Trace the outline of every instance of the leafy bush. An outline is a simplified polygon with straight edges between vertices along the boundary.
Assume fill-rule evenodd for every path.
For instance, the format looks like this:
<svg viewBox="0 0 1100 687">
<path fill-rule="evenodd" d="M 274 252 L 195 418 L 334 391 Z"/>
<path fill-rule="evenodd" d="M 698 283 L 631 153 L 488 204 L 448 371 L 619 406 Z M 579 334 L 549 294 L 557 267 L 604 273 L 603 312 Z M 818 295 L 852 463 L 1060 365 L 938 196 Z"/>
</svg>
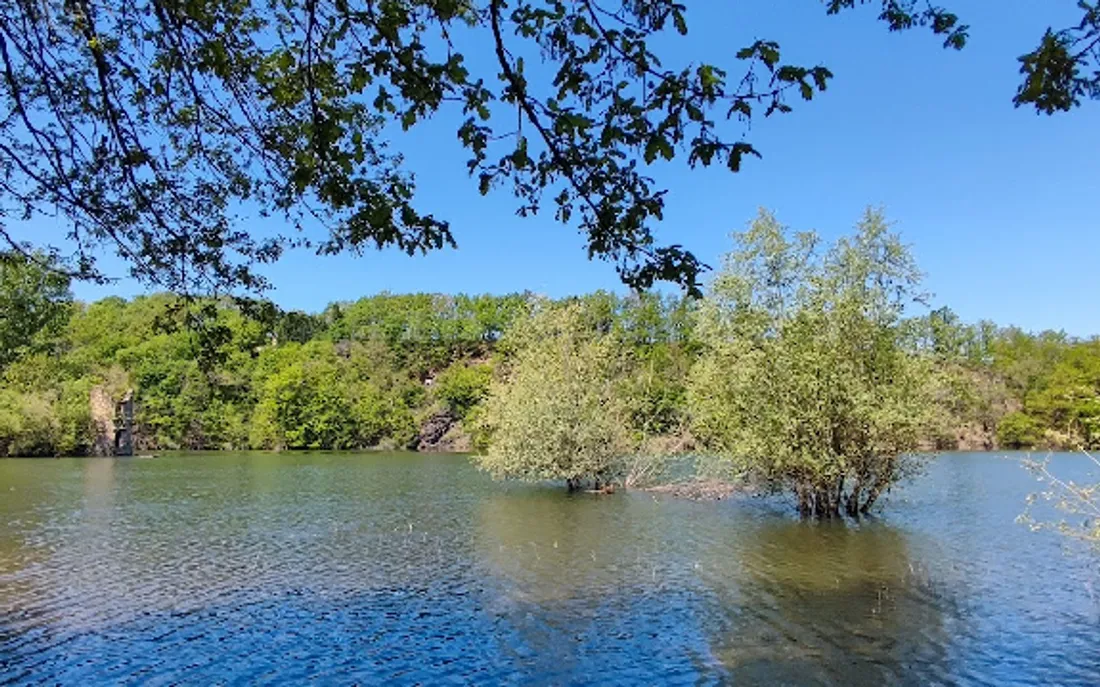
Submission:
<svg viewBox="0 0 1100 687">
<path fill-rule="evenodd" d="M 1002 418 L 997 427 L 997 438 L 1000 445 L 1007 448 L 1020 449 L 1032 448 L 1040 444 L 1043 438 L 1043 431 L 1039 422 L 1025 413 L 1018 411 L 1009 414 Z"/>
<path fill-rule="evenodd" d="M 850 516 L 868 512 L 882 493 L 920 465 L 912 453 L 934 416 L 927 360 L 903 348 L 902 313 L 916 295 L 919 274 L 908 253 L 877 212 L 867 212 L 853 237 L 842 239 L 823 254 L 813 234 L 792 234 L 764 211 L 745 233 L 737 236 L 740 249 L 730 254 L 701 310 L 700 332 L 707 347 L 693 371 L 689 402 L 695 433 L 710 450 L 729 459 L 732 468 L 797 496 L 801 514 L 831 517 L 845 510 Z"/>
<path fill-rule="evenodd" d="M 493 371 L 489 364 L 467 364 L 463 362 L 457 362 L 445 369 L 435 380 L 434 387 L 436 396 L 459 418 L 465 418 L 473 407 L 482 401 L 488 393 Z"/>
<path fill-rule="evenodd" d="M 60 430 L 51 400 L 47 395 L 38 393 L 30 394 L 22 394 L 9 391 L 0 391 L 0 449 L 5 454 L 11 456 L 47 456 L 56 455 Z"/>
<path fill-rule="evenodd" d="M 529 323 L 523 337 L 527 344 L 520 348 L 504 378 L 492 383 L 482 418 L 490 439 L 488 451 L 477 459 L 481 467 L 496 477 L 533 481 L 564 480 L 572 489 L 587 483 L 598 486 L 621 480 L 626 468 L 625 459 L 637 448 L 627 429 L 626 409 L 615 389 L 623 371 L 620 350 L 609 337 L 596 334 L 582 326 L 583 312 L 577 305 L 547 309 Z"/>
</svg>

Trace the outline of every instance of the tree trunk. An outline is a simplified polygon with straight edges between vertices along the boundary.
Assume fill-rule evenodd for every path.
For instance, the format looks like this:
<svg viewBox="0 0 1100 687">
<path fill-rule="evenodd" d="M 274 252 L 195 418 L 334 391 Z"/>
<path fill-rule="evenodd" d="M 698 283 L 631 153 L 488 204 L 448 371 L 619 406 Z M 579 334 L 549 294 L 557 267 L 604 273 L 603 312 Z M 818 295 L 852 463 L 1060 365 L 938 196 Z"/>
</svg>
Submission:
<svg viewBox="0 0 1100 687">
<path fill-rule="evenodd" d="M 843 500 L 845 482 L 845 478 L 843 475 L 839 477 L 838 476 L 833 495 L 833 509 L 839 517 L 841 511 L 841 507 Z"/>
<path fill-rule="evenodd" d="M 886 485 L 881 482 L 877 482 L 868 492 L 867 497 L 860 508 L 860 514 L 864 515 L 868 514 L 878 498 L 881 494 Z"/>
<path fill-rule="evenodd" d="M 796 488 L 796 492 L 798 499 L 798 505 L 800 516 L 805 519 L 811 517 L 813 513 L 813 507 L 811 495 L 809 488 L 804 484 L 799 484 Z"/>
<path fill-rule="evenodd" d="M 848 496 L 846 502 L 846 512 L 849 517 L 856 518 L 859 516 L 861 507 L 860 498 L 862 491 L 862 483 L 857 480 Z"/>
<path fill-rule="evenodd" d="M 816 489 L 813 493 L 813 503 L 815 516 L 819 519 L 831 519 L 839 516 L 839 501 L 833 488 L 827 487 Z"/>
</svg>

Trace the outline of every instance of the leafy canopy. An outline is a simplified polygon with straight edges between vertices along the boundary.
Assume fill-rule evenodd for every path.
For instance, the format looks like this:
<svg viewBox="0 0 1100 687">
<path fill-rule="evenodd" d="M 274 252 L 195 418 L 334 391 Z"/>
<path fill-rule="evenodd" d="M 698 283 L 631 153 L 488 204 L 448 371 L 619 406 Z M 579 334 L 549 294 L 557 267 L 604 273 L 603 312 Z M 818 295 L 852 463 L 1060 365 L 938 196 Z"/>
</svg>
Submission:
<svg viewBox="0 0 1100 687">
<path fill-rule="evenodd" d="M 627 458 L 637 450 L 637 442 L 628 429 L 627 410 L 618 386 L 627 369 L 625 352 L 611 335 L 594 330 L 583 305 L 575 302 L 558 306 L 543 302 L 530 318 L 517 324 L 518 349 L 506 372 L 491 384 L 482 419 L 489 440 L 487 452 L 477 457 L 478 465 L 495 477 L 533 481 L 564 480 L 573 488 L 585 483 L 605 484 L 620 480 L 626 472 Z"/>
<path fill-rule="evenodd" d="M 103 279 L 94 259 L 103 247 L 120 255 L 139 279 L 180 293 L 262 290 L 267 284 L 256 268 L 298 245 L 323 254 L 393 246 L 411 255 L 455 244 L 448 221 L 420 207 L 393 134 L 446 110 L 458 115 L 457 137 L 469 152 L 468 169 L 482 192 L 508 184 L 519 201 L 519 215 L 539 212 L 548 199 L 558 219 L 578 225 L 590 256 L 612 261 L 626 284 L 641 288 L 668 279 L 696 294 L 703 263 L 680 245 L 657 245 L 652 228 L 663 216 L 665 192 L 650 174 L 650 164 L 675 160 L 740 169 L 746 157 L 760 154 L 742 135 L 751 118 L 779 113 L 825 89 L 832 75 L 825 66 L 787 63 L 776 41 L 760 39 L 733 52 L 729 63 L 667 66 L 655 46 L 665 33 L 687 34 L 687 8 L 673 0 L 578 0 L 13 0 L 0 7 L 0 210 L 4 217 L 62 216 L 76 250 L 68 270 L 74 277 Z M 968 29 L 944 8 L 915 0 L 874 0 L 891 31 L 925 25 L 955 49 L 964 45 Z M 1043 48 L 1020 98 L 1044 108 L 1066 104 L 1062 94 L 1088 90 L 1066 68 L 1057 48 Z M 254 212 L 281 219 L 253 232 L 239 228 L 238 218 Z M 872 0 L 827 0 L 826 11 L 834 13 Z M 1076 46 L 1079 32 L 1043 39 L 1055 46 Z M 27 251 L 0 223 L 0 239 Z"/>
<path fill-rule="evenodd" d="M 915 449 L 933 415 L 927 361 L 905 348 L 904 309 L 918 297 L 919 274 L 909 254 L 878 212 L 868 211 L 852 235 L 822 252 L 816 234 L 792 233 L 763 211 L 746 232 L 736 236 L 738 250 L 730 254 L 700 310 L 699 334 L 706 347 L 692 371 L 689 400 L 696 435 L 708 449 L 728 458 L 736 470 L 797 495 L 802 512 L 831 517 L 844 508 L 851 516 L 869 511 L 880 494 L 915 468 L 914 459 L 904 454 Z"/>
<path fill-rule="evenodd" d="M 0 251 L 0 370 L 24 354 L 40 350 L 49 345 L 51 338 L 56 336 L 66 323 L 72 298 L 69 278 L 58 273 L 52 260 L 42 254 L 28 255 Z"/>
</svg>

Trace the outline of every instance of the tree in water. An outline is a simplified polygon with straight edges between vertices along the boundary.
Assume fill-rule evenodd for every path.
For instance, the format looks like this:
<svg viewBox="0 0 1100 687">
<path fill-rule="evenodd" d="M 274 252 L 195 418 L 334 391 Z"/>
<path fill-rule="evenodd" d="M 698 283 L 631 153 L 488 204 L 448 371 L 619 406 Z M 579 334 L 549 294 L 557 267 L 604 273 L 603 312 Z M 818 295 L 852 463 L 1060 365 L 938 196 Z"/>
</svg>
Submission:
<svg viewBox="0 0 1100 687">
<path fill-rule="evenodd" d="M 735 469 L 773 487 L 794 492 L 802 516 L 832 517 L 844 512 L 852 516 L 867 514 L 885 491 L 919 467 L 920 459 L 912 454 L 934 415 L 927 358 L 905 349 L 902 320 L 906 306 L 918 300 L 919 273 L 909 253 L 878 212 L 868 211 L 859 223 L 854 236 L 841 239 L 825 252 L 813 233 L 792 233 L 763 211 L 746 232 L 735 236 L 739 248 L 728 256 L 700 310 L 697 331 L 705 348 L 692 373 L 688 399 L 695 433 L 706 448 L 727 459 Z"/>
<path fill-rule="evenodd" d="M 622 350 L 611 336 L 593 330 L 587 323 L 582 306 L 576 302 L 557 307 L 544 303 L 529 321 L 516 325 L 517 352 L 502 377 L 492 383 L 481 420 L 489 439 L 487 452 L 477 457 L 478 465 L 496 477 L 531 481 L 564 480 L 571 490 L 586 486 L 606 488 L 622 479 L 627 469 L 627 459 L 637 448 L 637 441 L 628 430 L 627 407 L 618 390 L 625 369 Z"/>
</svg>

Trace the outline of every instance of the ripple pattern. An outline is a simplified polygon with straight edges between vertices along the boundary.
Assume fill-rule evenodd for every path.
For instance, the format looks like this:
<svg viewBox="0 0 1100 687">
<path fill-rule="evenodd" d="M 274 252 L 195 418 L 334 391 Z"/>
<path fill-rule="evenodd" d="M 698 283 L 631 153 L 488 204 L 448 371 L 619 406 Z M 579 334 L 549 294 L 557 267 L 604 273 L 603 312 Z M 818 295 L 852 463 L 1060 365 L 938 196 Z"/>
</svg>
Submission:
<svg viewBox="0 0 1100 687">
<path fill-rule="evenodd" d="M 1100 684 L 1100 605 L 1091 589 L 1098 572 L 1089 557 L 1066 554 L 1061 541 L 1012 524 L 1031 483 L 1013 463 L 990 456 L 948 455 L 914 485 L 894 496 L 886 517 L 856 525 L 802 523 L 789 517 L 786 504 L 756 498 L 699 504 L 639 494 L 569 496 L 556 489 L 494 484 L 458 456 L 295 454 L 172 455 L 152 460 L 0 461 L 0 684 L 114 685 L 119 684 L 594 684 L 929 685 Z"/>
</svg>

